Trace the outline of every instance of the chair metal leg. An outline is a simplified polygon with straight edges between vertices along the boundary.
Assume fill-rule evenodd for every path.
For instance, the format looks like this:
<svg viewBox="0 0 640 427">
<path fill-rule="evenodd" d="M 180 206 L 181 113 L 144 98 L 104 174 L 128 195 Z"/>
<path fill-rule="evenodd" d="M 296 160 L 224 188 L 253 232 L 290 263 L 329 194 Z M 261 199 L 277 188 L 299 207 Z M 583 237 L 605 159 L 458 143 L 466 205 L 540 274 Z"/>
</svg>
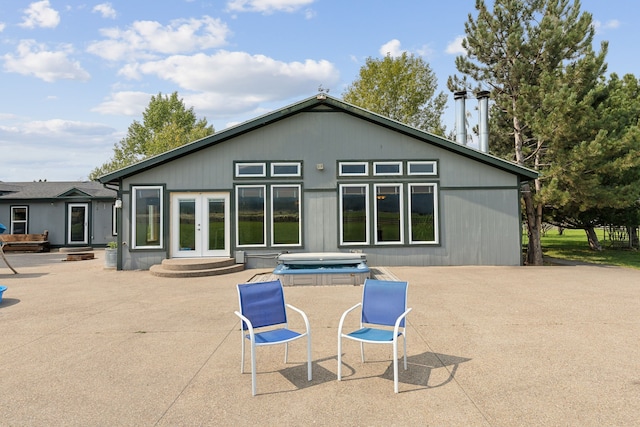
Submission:
<svg viewBox="0 0 640 427">
<path fill-rule="evenodd" d="M 308 377 L 308 381 L 312 381 L 312 363 L 311 342 L 311 336 L 309 331 L 307 338 L 307 350 L 308 358 L 307 356 Z"/>
<path fill-rule="evenodd" d="M 361 349 L 361 358 L 363 364 L 365 361 L 364 347 L 364 343 L 362 342 L 360 343 Z"/>
<path fill-rule="evenodd" d="M 406 343 L 406 336 L 403 335 L 404 351 L 404 370 L 407 370 L 407 360 Z"/>
<path fill-rule="evenodd" d="M 394 337 L 393 344 L 393 352 L 394 374 L 394 392 L 398 394 L 398 367 L 397 346 L 397 337 Z"/>
<path fill-rule="evenodd" d="M 338 335 L 338 352 L 337 357 L 338 363 L 337 376 L 337 380 L 340 381 L 341 379 L 342 364 L 341 360 L 342 348 L 342 338 L 339 330 Z"/>
<path fill-rule="evenodd" d="M 252 344 L 251 349 L 251 361 L 252 383 L 252 395 L 255 396 L 257 392 L 256 389 L 257 389 L 256 384 L 256 366 L 255 349 L 255 345 Z"/>
<path fill-rule="evenodd" d="M 288 343 L 285 343 L 285 358 L 284 360 L 285 364 L 288 363 Z"/>
<path fill-rule="evenodd" d="M 241 373 L 244 373 L 244 369 L 245 351 L 245 337 L 243 332 L 241 328 Z"/>
</svg>

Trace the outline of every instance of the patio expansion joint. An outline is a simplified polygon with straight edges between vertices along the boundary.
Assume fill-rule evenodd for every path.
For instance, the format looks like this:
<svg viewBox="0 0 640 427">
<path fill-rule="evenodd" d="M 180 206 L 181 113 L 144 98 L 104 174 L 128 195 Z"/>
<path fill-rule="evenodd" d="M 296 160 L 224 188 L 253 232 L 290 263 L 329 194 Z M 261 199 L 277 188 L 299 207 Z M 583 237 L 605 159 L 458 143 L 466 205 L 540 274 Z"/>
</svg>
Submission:
<svg viewBox="0 0 640 427">
<path fill-rule="evenodd" d="M 429 343 L 421 333 L 419 329 L 417 329 L 407 316 L 407 322 L 424 343 L 428 349 L 438 360 L 441 364 L 443 368 L 447 371 L 452 379 L 461 391 L 486 422 L 489 426 L 493 425 L 488 417 L 482 410 L 463 386 L 457 379 L 454 374 L 456 369 L 451 370 L 447 365 L 438 355 L 430 345 Z"/>
<path fill-rule="evenodd" d="M 186 383 L 184 387 L 180 391 L 173 400 L 167 407 L 154 424 L 156 426 L 159 424 L 188 388 L 220 348 L 227 340 L 233 331 L 236 331 L 237 326 L 237 322 L 234 323 L 225 336 L 218 344 L 211 353 Z"/>
</svg>

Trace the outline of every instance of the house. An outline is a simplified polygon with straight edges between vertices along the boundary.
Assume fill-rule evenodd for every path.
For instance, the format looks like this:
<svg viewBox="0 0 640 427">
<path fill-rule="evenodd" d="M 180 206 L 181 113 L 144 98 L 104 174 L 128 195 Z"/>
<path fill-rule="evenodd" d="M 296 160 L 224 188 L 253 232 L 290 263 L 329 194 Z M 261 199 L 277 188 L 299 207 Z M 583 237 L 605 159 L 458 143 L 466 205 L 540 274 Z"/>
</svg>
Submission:
<svg viewBox="0 0 640 427">
<path fill-rule="evenodd" d="M 101 183 L 117 188 L 120 220 L 118 269 L 147 269 L 167 258 L 234 257 L 251 268 L 276 266 L 275 256 L 287 252 L 364 252 L 371 266 L 490 265 L 521 265 L 520 183 L 536 178 L 537 173 L 501 159 L 386 118 L 321 93 L 315 96 L 99 178 Z"/>
<path fill-rule="evenodd" d="M 47 230 L 51 247 L 60 247 L 89 246 L 93 245 L 104 246 L 107 242 L 115 240 L 116 227 L 114 206 L 117 193 L 96 182 L 61 182 L 36 181 L 32 182 L 0 182 L 0 222 L 7 227 L 6 234 L 19 234 L 42 233 Z"/>
</svg>

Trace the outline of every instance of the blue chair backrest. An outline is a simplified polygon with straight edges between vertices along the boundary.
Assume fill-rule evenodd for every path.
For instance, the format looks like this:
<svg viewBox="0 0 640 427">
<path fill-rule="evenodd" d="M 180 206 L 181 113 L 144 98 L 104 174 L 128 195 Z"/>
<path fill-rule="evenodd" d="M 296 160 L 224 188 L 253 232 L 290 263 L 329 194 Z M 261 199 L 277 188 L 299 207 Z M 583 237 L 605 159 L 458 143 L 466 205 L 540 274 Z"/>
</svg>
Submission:
<svg viewBox="0 0 640 427">
<path fill-rule="evenodd" d="M 364 286 L 362 308 L 362 322 L 367 323 L 390 326 L 394 326 L 397 319 L 400 315 L 406 311 L 406 299 L 408 283 L 406 282 L 366 279 Z M 404 327 L 404 318 L 399 326 Z"/>
<path fill-rule="evenodd" d="M 283 289 L 280 279 L 275 281 L 241 284 L 237 285 L 239 296 L 240 308 L 241 314 L 248 318 L 251 322 L 253 327 L 256 328 L 287 323 Z M 248 328 L 244 321 L 242 322 L 244 331 Z"/>
<path fill-rule="evenodd" d="M 4 233 L 7 229 L 4 225 L 0 223 L 0 234 Z"/>
</svg>

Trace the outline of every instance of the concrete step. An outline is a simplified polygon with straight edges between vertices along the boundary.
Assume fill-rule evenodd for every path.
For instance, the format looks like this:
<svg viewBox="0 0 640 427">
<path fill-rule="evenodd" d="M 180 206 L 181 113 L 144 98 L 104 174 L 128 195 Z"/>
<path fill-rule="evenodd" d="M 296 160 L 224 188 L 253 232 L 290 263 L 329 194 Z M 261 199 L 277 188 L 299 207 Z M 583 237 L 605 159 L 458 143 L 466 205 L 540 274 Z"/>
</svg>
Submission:
<svg viewBox="0 0 640 427">
<path fill-rule="evenodd" d="M 244 270 L 244 264 L 235 264 L 219 267 L 199 269 L 186 269 L 180 270 L 172 269 L 168 269 L 162 264 L 151 266 L 150 271 L 151 275 L 158 277 L 181 278 L 215 276 L 238 272 Z"/>
<path fill-rule="evenodd" d="M 163 260 L 161 265 L 166 270 L 178 271 L 199 270 L 204 270 L 220 268 L 232 266 L 236 264 L 234 258 L 174 258 Z"/>
</svg>

